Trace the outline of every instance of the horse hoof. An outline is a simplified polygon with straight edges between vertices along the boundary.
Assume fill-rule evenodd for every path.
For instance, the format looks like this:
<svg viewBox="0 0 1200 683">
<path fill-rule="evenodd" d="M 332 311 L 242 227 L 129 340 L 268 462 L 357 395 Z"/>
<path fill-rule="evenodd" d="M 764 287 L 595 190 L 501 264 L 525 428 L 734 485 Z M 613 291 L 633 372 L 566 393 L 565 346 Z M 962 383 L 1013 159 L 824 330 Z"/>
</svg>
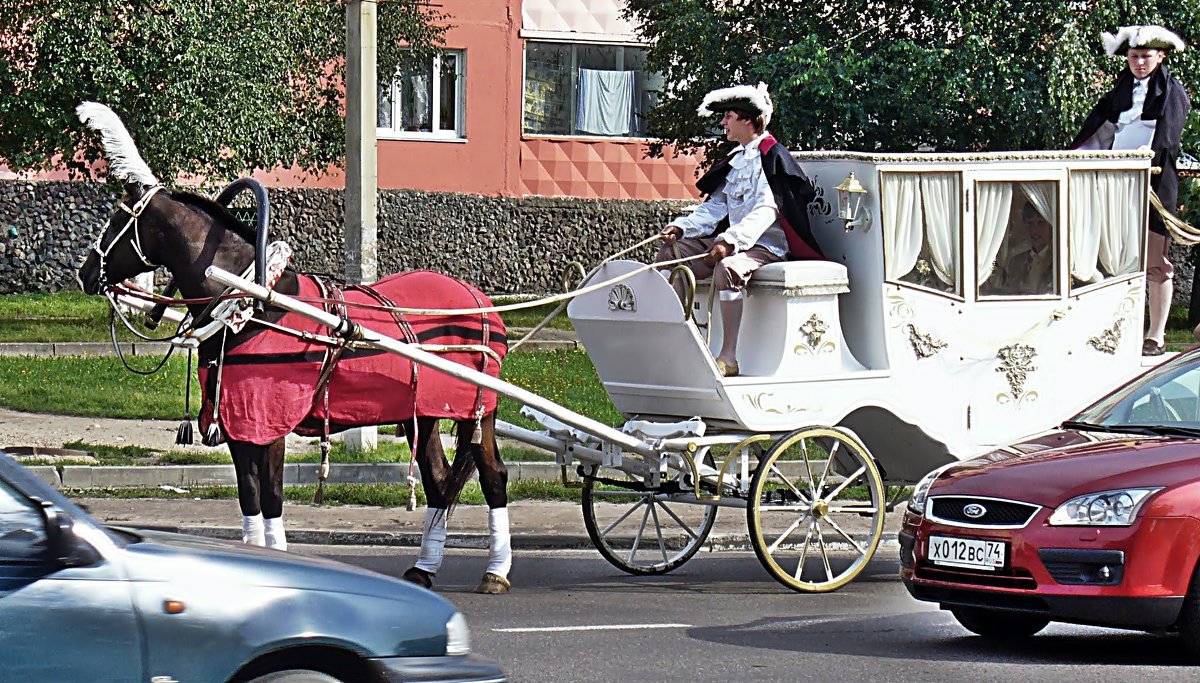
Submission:
<svg viewBox="0 0 1200 683">
<path fill-rule="evenodd" d="M 425 571 L 414 566 L 408 569 L 402 576 L 403 580 L 419 585 L 427 589 L 432 589 L 432 579 L 435 574 Z"/>
<path fill-rule="evenodd" d="M 487 572 L 474 592 L 481 594 L 490 594 L 495 595 L 507 593 L 511 587 L 510 581 L 505 578 L 490 572 Z"/>
</svg>

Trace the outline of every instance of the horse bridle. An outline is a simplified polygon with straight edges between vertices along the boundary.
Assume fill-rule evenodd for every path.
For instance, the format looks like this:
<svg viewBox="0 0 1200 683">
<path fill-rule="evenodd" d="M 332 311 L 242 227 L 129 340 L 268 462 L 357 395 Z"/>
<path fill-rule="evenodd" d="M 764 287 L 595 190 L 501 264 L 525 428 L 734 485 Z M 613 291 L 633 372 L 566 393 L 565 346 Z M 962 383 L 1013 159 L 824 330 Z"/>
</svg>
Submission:
<svg viewBox="0 0 1200 683">
<path fill-rule="evenodd" d="M 105 247 L 101 245 L 111 226 L 112 217 L 106 222 L 91 249 L 97 256 L 99 261 L 98 287 L 103 291 L 111 284 L 107 282 L 106 267 L 106 260 L 114 247 L 119 243 L 126 232 L 132 231 L 132 237 L 130 242 L 135 254 L 145 266 L 152 269 L 158 266 L 147 259 L 143 250 L 138 229 L 139 219 L 153 197 L 160 191 L 164 189 L 162 185 L 153 185 L 137 201 L 131 209 L 124 201 L 118 202 L 117 207 L 128 215 L 125 224 Z"/>
</svg>

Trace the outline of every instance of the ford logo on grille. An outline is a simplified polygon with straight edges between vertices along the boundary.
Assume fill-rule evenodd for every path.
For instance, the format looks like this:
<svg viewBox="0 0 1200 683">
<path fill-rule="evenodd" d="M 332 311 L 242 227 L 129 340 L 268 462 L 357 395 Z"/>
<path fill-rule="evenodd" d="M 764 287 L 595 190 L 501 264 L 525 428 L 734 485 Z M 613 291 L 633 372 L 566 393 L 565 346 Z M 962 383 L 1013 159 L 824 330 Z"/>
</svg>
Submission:
<svg viewBox="0 0 1200 683">
<path fill-rule="evenodd" d="M 983 505 L 976 503 L 970 503 L 963 507 L 963 514 L 967 517 L 973 519 L 978 519 L 983 517 L 987 513 L 987 509 Z"/>
</svg>

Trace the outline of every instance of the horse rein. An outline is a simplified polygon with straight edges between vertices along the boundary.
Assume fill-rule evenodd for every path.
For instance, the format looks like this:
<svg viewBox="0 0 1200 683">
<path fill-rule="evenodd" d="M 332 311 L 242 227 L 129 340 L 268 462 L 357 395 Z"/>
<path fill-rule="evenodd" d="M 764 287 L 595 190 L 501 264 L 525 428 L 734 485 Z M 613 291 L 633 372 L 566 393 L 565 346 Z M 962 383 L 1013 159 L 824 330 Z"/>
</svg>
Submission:
<svg viewBox="0 0 1200 683">
<path fill-rule="evenodd" d="M 125 224 L 111 240 L 106 247 L 102 247 L 102 242 L 112 224 L 112 217 L 106 222 L 91 249 L 97 256 L 99 260 L 99 273 L 98 284 L 101 289 L 105 289 L 109 286 L 105 267 L 107 258 L 115 246 L 119 243 L 126 232 L 132 231 L 131 245 L 135 254 L 146 267 L 154 269 L 158 266 L 146 258 L 141 242 L 138 228 L 140 216 L 145 210 L 149 203 L 158 192 L 165 188 L 161 185 L 156 185 L 149 188 L 138 200 L 131 209 L 122 201 L 118 202 L 117 207 L 128 215 Z"/>
</svg>

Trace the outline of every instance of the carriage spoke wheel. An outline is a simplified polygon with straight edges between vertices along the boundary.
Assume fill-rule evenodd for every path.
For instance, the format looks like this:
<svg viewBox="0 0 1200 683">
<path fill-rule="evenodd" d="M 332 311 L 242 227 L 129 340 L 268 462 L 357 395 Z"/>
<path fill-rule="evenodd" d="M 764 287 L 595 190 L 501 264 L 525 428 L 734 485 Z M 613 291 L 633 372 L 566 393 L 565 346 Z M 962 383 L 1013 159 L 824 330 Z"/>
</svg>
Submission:
<svg viewBox="0 0 1200 683">
<path fill-rule="evenodd" d="M 749 487 L 747 513 L 751 543 L 761 563 L 777 581 L 799 592 L 829 592 L 844 586 L 866 568 L 877 547 L 882 534 L 886 504 L 884 487 L 877 468 L 864 446 L 850 433 L 837 428 L 809 427 L 794 431 L 777 442 L 761 461 Z"/>
<path fill-rule="evenodd" d="M 697 553 L 710 533 L 716 518 L 717 507 L 694 503 L 695 497 L 685 486 L 679 494 L 674 482 L 668 482 L 661 490 L 652 491 L 614 490 L 602 488 L 592 480 L 586 479 L 582 491 L 582 507 L 585 525 L 591 541 L 604 558 L 619 569 L 634 575 L 664 574 L 681 566 Z"/>
</svg>

